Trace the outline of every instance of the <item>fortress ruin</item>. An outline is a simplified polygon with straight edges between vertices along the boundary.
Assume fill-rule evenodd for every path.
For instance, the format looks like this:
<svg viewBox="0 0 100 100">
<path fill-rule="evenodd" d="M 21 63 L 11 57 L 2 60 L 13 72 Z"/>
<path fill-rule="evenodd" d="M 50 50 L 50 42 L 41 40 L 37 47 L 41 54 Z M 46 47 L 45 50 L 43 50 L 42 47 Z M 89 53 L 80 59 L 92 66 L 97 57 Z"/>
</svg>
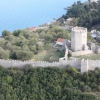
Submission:
<svg viewBox="0 0 100 100">
<path fill-rule="evenodd" d="M 30 64 L 33 68 L 40 67 L 52 67 L 56 66 L 57 67 L 64 68 L 68 65 L 69 65 L 75 68 L 80 70 L 82 72 L 80 73 L 88 72 L 88 70 L 93 70 L 98 67 L 99 69 L 100 67 L 100 60 L 83 60 L 85 59 L 79 60 L 75 60 L 77 59 L 72 60 L 68 60 L 68 52 L 71 53 L 72 57 L 74 54 L 74 56 L 83 55 L 91 53 L 100 53 L 100 47 L 91 42 L 87 41 L 87 29 L 82 27 L 74 27 L 73 29 L 72 27 L 71 37 L 71 41 L 70 41 L 66 39 L 64 39 L 63 47 L 65 48 L 65 55 L 62 59 L 61 57 L 58 62 L 54 62 L 50 63 L 45 61 L 40 61 L 36 62 L 30 61 L 26 61 L 22 62 L 24 61 L 12 60 L 6 60 L 0 59 L 0 65 L 1 65 L 5 68 L 13 67 L 17 67 L 20 68 L 28 64 L 29 66 Z"/>
<path fill-rule="evenodd" d="M 77 56 L 89 54 L 96 53 L 100 53 L 100 47 L 89 41 L 87 41 L 87 28 L 79 27 L 73 27 L 71 33 L 71 41 L 70 41 L 66 39 L 66 40 L 67 41 L 62 44 L 64 45 L 66 50 L 66 54 L 65 55 L 69 54 L 68 53 L 68 52 L 73 56 Z M 66 60 L 67 55 L 65 58 Z"/>
</svg>

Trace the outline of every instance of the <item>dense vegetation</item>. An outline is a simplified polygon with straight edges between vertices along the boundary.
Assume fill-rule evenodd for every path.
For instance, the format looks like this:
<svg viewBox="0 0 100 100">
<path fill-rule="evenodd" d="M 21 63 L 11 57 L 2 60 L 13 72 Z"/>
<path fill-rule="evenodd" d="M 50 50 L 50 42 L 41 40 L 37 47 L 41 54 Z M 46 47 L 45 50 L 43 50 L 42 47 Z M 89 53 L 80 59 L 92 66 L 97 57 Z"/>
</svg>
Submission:
<svg viewBox="0 0 100 100">
<path fill-rule="evenodd" d="M 32 68 L 32 67 L 28 65 L 21 69 L 14 68 L 6 69 L 0 66 L 0 100 L 97 100 L 96 96 L 90 93 L 97 91 L 100 91 L 100 69 L 96 69 L 95 71 L 91 71 L 88 73 L 80 74 L 76 69 L 72 68 L 69 66 L 65 68 L 55 68 L 57 67 L 51 68 Z"/>
<path fill-rule="evenodd" d="M 69 32 L 65 30 L 57 28 L 57 27 L 50 26 L 49 28 L 41 29 L 37 29 L 37 30 L 33 32 L 29 32 L 28 30 L 16 30 L 12 33 L 6 30 L 5 29 L 2 33 L 2 38 L 0 38 L 0 59 L 16 59 L 25 60 L 29 60 L 33 58 L 35 54 L 39 54 L 38 53 L 43 51 L 44 50 L 49 50 L 50 48 L 50 42 L 54 42 L 54 39 L 61 37 L 61 38 L 65 38 L 69 39 Z"/>
<path fill-rule="evenodd" d="M 66 14 L 66 15 L 63 16 L 64 19 L 66 19 L 70 17 L 74 19 L 73 20 L 70 24 L 74 26 L 76 25 L 79 26 L 87 27 L 88 29 L 95 28 L 99 30 L 100 30 L 100 25 L 99 27 L 100 23 L 100 4 L 98 3 L 92 2 L 94 3 L 88 3 L 90 2 L 86 3 L 81 3 L 79 0 L 78 2 L 73 4 L 70 9 L 69 8 Z"/>
</svg>

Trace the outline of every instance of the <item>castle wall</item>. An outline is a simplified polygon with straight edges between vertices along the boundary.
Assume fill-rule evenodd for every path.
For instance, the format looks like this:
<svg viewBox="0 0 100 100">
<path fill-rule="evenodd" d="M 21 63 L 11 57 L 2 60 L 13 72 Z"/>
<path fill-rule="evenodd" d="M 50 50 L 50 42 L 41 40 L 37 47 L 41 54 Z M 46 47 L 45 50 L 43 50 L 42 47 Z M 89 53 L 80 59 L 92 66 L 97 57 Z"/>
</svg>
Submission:
<svg viewBox="0 0 100 100">
<path fill-rule="evenodd" d="M 100 60 L 84 60 L 84 58 L 81 62 L 81 73 L 88 72 L 90 70 L 94 70 L 96 68 L 100 68 Z"/>
<path fill-rule="evenodd" d="M 100 41 L 100 32 L 98 30 L 96 33 L 96 39 L 99 43 Z"/>
<path fill-rule="evenodd" d="M 100 53 L 100 46 L 94 45 L 96 44 L 88 41 L 87 44 L 89 46 L 90 50 L 94 52 L 95 53 Z"/>
<path fill-rule="evenodd" d="M 88 72 L 89 69 L 87 68 L 89 67 L 88 64 L 88 60 L 83 60 L 85 59 L 81 60 L 81 73 Z"/>
<path fill-rule="evenodd" d="M 69 51 L 72 56 L 78 56 L 82 55 L 91 54 L 94 52 L 90 50 L 80 51 L 72 52 L 70 49 Z"/>
<path fill-rule="evenodd" d="M 95 49 L 96 53 L 100 53 L 100 46 L 96 46 Z"/>
<path fill-rule="evenodd" d="M 89 66 L 88 70 L 93 70 L 97 67 L 100 68 L 100 60 L 89 60 L 89 65 L 87 66 Z"/>
<path fill-rule="evenodd" d="M 66 39 L 66 44 L 69 48 L 71 45 L 71 41 L 70 41 Z"/>
<path fill-rule="evenodd" d="M 5 68 L 14 67 L 22 67 L 27 64 L 31 64 L 31 62 L 25 61 L 24 62 L 17 60 L 6 60 L 0 59 L 0 65 L 4 66 Z"/>
<path fill-rule="evenodd" d="M 88 40 L 87 44 L 90 50 L 93 50 L 91 51 L 96 52 L 95 45 L 96 47 L 95 43 L 93 43 L 89 41 Z"/>
<path fill-rule="evenodd" d="M 81 60 L 63 60 L 58 62 L 54 62 L 50 63 L 45 61 L 31 62 L 33 61 L 24 61 L 24 62 L 16 60 L 4 60 L 0 59 L 0 65 L 1 65 L 5 68 L 16 67 L 20 68 L 28 64 L 31 65 L 32 65 L 33 68 L 40 67 L 55 67 L 64 68 L 68 65 L 69 65 L 74 68 L 82 70 L 81 71 L 81 73 L 88 72 L 88 70 L 93 70 L 98 67 L 99 69 L 100 67 L 100 60 L 83 60 L 85 59 Z"/>
<path fill-rule="evenodd" d="M 81 69 L 81 60 L 70 60 L 66 61 L 63 61 L 63 64 L 64 66 L 69 65 L 72 67 L 73 67 L 77 69 Z"/>
<path fill-rule="evenodd" d="M 0 59 L 0 65 L 1 65 L 6 68 L 13 67 L 19 67 L 19 68 L 24 66 L 28 64 L 32 65 L 34 67 L 50 67 L 54 66 L 61 67 L 62 68 L 68 66 L 66 65 L 70 65 L 75 68 L 80 69 L 80 62 L 82 61 L 78 60 L 77 61 L 75 60 L 68 60 L 67 62 L 67 60 L 56 62 L 48 63 L 50 62 L 42 61 L 33 62 L 29 61 L 24 61 L 24 62 L 16 60 L 4 60 Z"/>
</svg>

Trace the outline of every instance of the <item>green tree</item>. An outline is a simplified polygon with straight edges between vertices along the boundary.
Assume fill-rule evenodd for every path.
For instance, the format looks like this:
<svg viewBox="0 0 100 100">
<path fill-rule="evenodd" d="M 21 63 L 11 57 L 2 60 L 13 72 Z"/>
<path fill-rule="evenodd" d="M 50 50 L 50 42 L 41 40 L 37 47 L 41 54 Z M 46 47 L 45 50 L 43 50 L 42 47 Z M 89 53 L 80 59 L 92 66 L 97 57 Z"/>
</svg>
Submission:
<svg viewBox="0 0 100 100">
<path fill-rule="evenodd" d="M 10 31 L 4 30 L 2 33 L 3 38 L 4 37 L 9 36 L 11 35 Z"/>
<path fill-rule="evenodd" d="M 16 53 L 17 59 L 25 60 L 29 60 L 33 58 L 34 54 L 31 52 L 24 51 L 20 50 L 19 49 Z"/>
<path fill-rule="evenodd" d="M 4 51 L 1 47 L 0 49 L 0 59 L 8 59 L 9 57 L 9 51 L 5 50 Z"/>
</svg>

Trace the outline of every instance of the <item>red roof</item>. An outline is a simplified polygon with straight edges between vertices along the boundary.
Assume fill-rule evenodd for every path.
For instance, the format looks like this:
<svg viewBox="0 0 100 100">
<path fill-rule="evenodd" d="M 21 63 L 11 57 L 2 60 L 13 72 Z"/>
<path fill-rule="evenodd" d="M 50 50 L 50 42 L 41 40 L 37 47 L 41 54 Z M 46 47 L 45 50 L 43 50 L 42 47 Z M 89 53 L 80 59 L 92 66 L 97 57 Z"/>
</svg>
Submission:
<svg viewBox="0 0 100 100">
<path fill-rule="evenodd" d="M 58 42 L 63 42 L 63 39 L 62 38 L 58 38 L 57 41 Z"/>
<path fill-rule="evenodd" d="M 35 30 L 35 27 L 30 27 L 32 28 L 27 28 L 25 29 L 31 30 Z"/>
</svg>

